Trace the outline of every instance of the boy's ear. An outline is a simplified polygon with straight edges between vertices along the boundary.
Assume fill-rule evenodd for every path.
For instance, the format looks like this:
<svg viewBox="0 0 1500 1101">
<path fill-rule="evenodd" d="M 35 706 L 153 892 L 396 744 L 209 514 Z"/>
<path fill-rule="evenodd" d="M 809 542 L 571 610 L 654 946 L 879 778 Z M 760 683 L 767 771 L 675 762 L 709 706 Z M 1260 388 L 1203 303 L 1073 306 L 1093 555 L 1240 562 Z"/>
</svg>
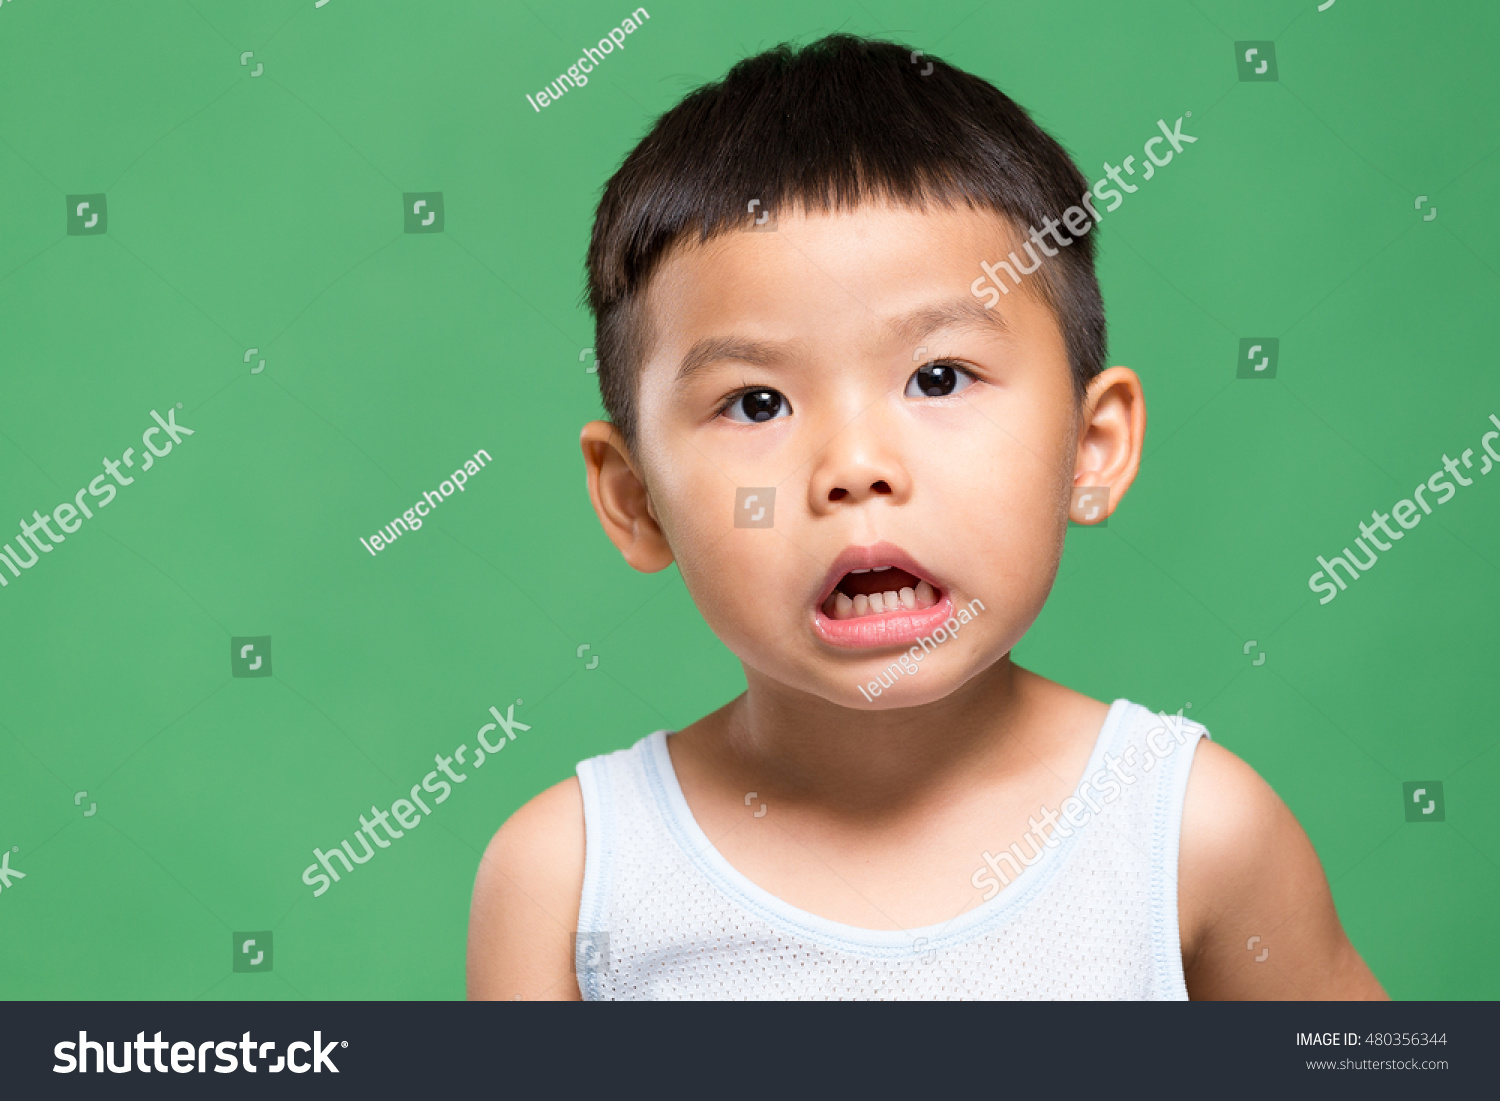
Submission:
<svg viewBox="0 0 1500 1101">
<path fill-rule="evenodd" d="M 657 572 L 672 563 L 674 557 L 656 517 L 644 483 L 637 473 L 621 436 L 610 422 L 596 420 L 584 425 L 580 440 L 585 461 L 590 499 L 606 534 L 633 568 L 642 572 Z"/>
<path fill-rule="evenodd" d="M 1134 480 L 1140 464 L 1146 423 L 1146 412 L 1142 385 L 1136 373 L 1122 365 L 1105 369 L 1092 381 L 1082 402 L 1070 517 L 1076 523 L 1099 523 L 1111 514 Z M 1098 495 L 1075 492 L 1086 487 L 1101 487 L 1107 490 L 1104 501 L 1098 501 Z"/>
</svg>

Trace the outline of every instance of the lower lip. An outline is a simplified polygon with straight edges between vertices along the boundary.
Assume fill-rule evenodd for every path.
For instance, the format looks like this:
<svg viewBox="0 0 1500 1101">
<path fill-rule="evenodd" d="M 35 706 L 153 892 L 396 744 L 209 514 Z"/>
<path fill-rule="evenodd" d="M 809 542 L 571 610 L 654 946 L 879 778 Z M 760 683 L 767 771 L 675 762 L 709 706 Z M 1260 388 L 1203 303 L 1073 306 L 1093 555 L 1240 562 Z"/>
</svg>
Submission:
<svg viewBox="0 0 1500 1101">
<path fill-rule="evenodd" d="M 874 649 L 909 645 L 919 638 L 930 634 L 953 615 L 953 603 L 945 592 L 939 601 L 929 608 L 918 610 L 904 610 L 844 620 L 835 620 L 826 615 L 820 607 L 814 611 L 814 628 L 823 640 L 835 646 L 852 649 Z"/>
</svg>

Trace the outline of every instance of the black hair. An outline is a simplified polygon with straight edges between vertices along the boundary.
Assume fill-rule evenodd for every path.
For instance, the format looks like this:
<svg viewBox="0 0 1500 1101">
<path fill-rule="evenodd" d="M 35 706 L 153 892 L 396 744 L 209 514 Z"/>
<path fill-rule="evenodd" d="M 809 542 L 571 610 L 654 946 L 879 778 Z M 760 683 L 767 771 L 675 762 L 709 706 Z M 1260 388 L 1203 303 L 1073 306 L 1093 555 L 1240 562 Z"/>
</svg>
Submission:
<svg viewBox="0 0 1500 1101">
<path fill-rule="evenodd" d="M 1087 181 L 1064 149 L 1035 123 L 1024 109 L 984 79 L 896 43 L 836 33 L 797 49 L 784 44 L 736 63 L 721 81 L 698 88 L 660 117 L 607 183 L 598 206 L 587 257 L 587 300 L 595 319 L 598 381 L 605 410 L 630 446 L 635 440 L 637 377 L 649 338 L 641 301 L 654 267 L 671 246 L 693 235 L 700 241 L 754 224 L 758 216 L 797 208 L 827 212 L 882 200 L 923 210 L 932 204 L 993 210 L 1021 231 L 1059 217 L 1088 191 Z M 1049 259 L 1037 276 L 1038 290 L 1060 321 L 1077 396 L 1103 367 L 1106 333 L 1102 299 L 1094 269 L 1095 234 L 1083 233 Z"/>
</svg>

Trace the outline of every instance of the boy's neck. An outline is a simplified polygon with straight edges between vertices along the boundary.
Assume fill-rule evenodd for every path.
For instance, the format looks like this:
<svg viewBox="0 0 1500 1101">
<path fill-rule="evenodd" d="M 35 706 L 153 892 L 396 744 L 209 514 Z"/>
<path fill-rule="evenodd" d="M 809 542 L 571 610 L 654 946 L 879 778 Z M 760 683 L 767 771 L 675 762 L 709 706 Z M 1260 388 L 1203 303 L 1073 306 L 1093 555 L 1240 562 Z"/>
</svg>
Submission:
<svg viewBox="0 0 1500 1101">
<path fill-rule="evenodd" d="M 731 772 L 765 777 L 765 784 L 827 804 L 854 807 L 878 804 L 889 809 L 941 789 L 975 768 L 1007 768 L 1031 755 L 1019 733 L 1029 727 L 1043 698 L 1054 692 L 1073 694 L 1013 664 L 1008 654 L 959 689 L 921 707 L 859 712 L 792 689 L 747 668 L 747 692 L 695 727 L 705 727 L 691 749 L 695 756 L 718 758 Z"/>
</svg>

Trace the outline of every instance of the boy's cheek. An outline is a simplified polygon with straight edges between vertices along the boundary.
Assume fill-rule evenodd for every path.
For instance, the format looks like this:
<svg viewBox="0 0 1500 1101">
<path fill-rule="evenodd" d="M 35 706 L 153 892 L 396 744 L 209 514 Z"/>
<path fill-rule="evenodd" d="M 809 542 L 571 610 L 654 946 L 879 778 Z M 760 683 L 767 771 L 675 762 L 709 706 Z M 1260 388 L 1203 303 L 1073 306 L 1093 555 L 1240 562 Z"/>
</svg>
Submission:
<svg viewBox="0 0 1500 1101">
<path fill-rule="evenodd" d="M 788 541 L 768 528 L 739 528 L 726 531 L 716 526 L 697 529 L 674 545 L 679 568 L 694 603 L 712 628 L 735 633 L 784 630 L 787 610 L 804 602 L 809 580 L 784 559 Z"/>
<path fill-rule="evenodd" d="M 752 584 L 725 584 L 722 576 L 689 588 L 700 615 L 720 642 L 740 659 L 756 667 L 773 673 L 792 656 L 791 651 L 799 645 L 788 637 L 788 609 L 773 591 L 759 589 Z"/>
<path fill-rule="evenodd" d="M 1024 632 L 1048 598 L 1059 565 L 1067 524 L 1054 502 L 1039 499 L 1017 508 L 1015 501 L 965 512 L 949 530 L 947 543 L 956 551 L 948 561 L 957 591 L 952 595 L 956 603 L 979 599 L 985 610 L 977 619 L 978 634 Z"/>
</svg>

